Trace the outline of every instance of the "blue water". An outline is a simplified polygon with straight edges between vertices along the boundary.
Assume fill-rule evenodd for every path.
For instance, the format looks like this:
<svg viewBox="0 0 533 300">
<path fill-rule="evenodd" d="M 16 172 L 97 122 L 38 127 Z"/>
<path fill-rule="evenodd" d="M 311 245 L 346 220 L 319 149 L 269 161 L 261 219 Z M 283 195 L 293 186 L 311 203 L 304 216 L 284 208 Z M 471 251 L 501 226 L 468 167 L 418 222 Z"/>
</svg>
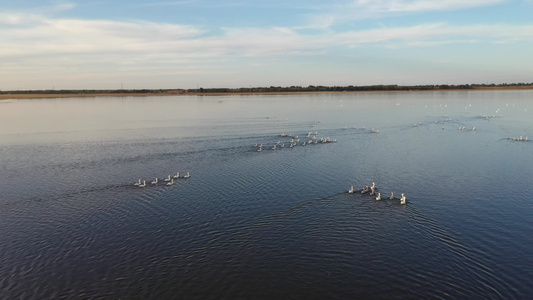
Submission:
<svg viewBox="0 0 533 300">
<path fill-rule="evenodd" d="M 197 299 L 299 299 L 408 298 L 467 299 L 525 299 L 533 296 L 533 197 L 533 141 L 512 141 L 520 136 L 533 138 L 533 91 L 454 92 L 334 94 L 271 96 L 77 98 L 0 101 L 0 299 L 49 299 L 76 298 Z M 385 199 L 377 201 L 367 194 L 346 192 L 352 185 L 357 190 L 374 182 Z M 179 173 L 191 172 L 191 179 L 176 179 L 173 186 L 149 184 L 156 177 L 162 178 Z M 337 142 L 302 145 L 309 133 Z M 300 136 L 299 145 L 289 148 L 290 137 L 280 137 L 282 133 Z M 141 177 L 149 186 L 141 189 L 132 185 Z M 400 205 L 399 194 L 407 194 L 407 205 Z M 392 191 L 397 199 L 387 200 Z M 264 144 L 260 153 L 255 144 Z"/>
</svg>

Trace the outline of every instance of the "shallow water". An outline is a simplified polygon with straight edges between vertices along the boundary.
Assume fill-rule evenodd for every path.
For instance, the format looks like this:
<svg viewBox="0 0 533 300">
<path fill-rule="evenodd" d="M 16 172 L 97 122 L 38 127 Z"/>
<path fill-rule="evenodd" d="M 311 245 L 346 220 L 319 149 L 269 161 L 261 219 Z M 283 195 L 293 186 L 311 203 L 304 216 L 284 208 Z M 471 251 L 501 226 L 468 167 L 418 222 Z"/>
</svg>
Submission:
<svg viewBox="0 0 533 300">
<path fill-rule="evenodd" d="M 237 298 L 364 298 L 521 299 L 533 296 L 533 255 L 532 155 L 533 143 L 506 138 L 533 136 L 532 91 L 470 92 L 385 93 L 270 96 L 80 98 L 0 101 L 0 298 L 48 299 L 75 298 L 198 298 L 202 299 Z M 368 195 L 346 193 L 352 184 L 357 189 L 375 182 L 384 199 L 378 202 Z M 191 179 L 177 179 L 173 187 L 149 184 L 156 177 L 161 178 L 190 171 Z M 309 132 L 337 142 L 301 146 Z M 290 137 L 280 137 L 281 132 L 300 136 L 300 145 L 289 148 Z M 146 189 L 132 186 L 140 178 L 148 181 Z M 407 205 L 399 205 L 399 193 L 407 193 Z M 264 144 L 262 153 L 253 144 Z M 395 191 L 396 200 L 385 200 Z M 276 150 L 270 149 L 280 140 Z"/>
</svg>

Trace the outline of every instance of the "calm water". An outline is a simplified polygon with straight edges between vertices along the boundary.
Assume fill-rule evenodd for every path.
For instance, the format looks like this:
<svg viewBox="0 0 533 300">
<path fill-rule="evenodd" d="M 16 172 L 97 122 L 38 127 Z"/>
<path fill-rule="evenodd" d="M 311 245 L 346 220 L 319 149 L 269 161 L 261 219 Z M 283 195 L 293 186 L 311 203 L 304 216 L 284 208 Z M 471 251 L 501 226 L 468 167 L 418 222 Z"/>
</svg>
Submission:
<svg viewBox="0 0 533 300">
<path fill-rule="evenodd" d="M 120 298 L 125 299 L 248 299 L 252 298 L 315 299 L 393 298 L 480 299 L 523 299 L 533 297 L 533 142 L 516 142 L 505 138 L 533 136 L 533 91 L 499 91 L 495 92 L 393 93 L 269 96 L 106 98 L 84 98 L 0 101 L 0 299 Z M 357 190 L 374 182 L 387 200 L 391 192 L 407 194 L 408 204 L 401 206 L 398 199 L 377 201 L 368 195 L 346 193 L 352 184 Z M 191 172 L 191 179 L 176 179 L 174 186 L 150 185 L 153 179 L 177 174 Z M 309 132 L 338 142 L 303 146 Z M 280 137 L 281 132 L 300 136 L 299 146 L 289 148 L 290 137 Z M 132 184 L 142 177 L 149 185 L 141 189 Z M 264 144 L 262 153 L 253 144 Z M 280 140 L 276 150 L 270 149 Z"/>
</svg>

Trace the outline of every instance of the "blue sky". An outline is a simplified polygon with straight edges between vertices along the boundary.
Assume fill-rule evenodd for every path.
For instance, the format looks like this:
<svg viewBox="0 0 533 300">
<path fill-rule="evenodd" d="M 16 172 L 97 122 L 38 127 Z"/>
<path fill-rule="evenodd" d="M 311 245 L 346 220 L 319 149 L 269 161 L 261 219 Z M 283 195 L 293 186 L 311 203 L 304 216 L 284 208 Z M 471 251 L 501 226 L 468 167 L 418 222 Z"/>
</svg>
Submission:
<svg viewBox="0 0 533 300">
<path fill-rule="evenodd" d="M 93 89 L 192 88 L 311 85 L 440 84 L 533 82 L 533 0 L 328 0 L 268 0 L 262 1 L 240 0 L 221 1 L 203 0 L 164 1 L 124 0 L 58 1 L 0 0 L 0 90 L 53 89 Z"/>
</svg>

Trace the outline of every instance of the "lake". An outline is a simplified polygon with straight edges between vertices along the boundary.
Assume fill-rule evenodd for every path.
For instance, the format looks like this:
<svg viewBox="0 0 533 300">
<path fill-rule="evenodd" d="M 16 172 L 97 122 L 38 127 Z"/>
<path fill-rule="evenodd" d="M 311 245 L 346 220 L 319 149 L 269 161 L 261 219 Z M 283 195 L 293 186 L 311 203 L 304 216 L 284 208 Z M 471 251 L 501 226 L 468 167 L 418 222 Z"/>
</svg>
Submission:
<svg viewBox="0 0 533 300">
<path fill-rule="evenodd" d="M 0 100 L 0 299 L 97 299 L 375 299 L 523 299 L 533 297 L 533 142 L 533 91 L 469 91 L 461 92 L 359 93 L 292 95 L 128 97 Z M 382 200 L 358 191 L 374 182 Z M 163 179 L 181 173 L 169 187 Z M 400 204 L 400 193 L 406 194 L 407 204 Z M 143 188 L 134 185 L 140 178 L 147 186 Z M 346 192 L 354 185 L 355 193 Z"/>
</svg>

